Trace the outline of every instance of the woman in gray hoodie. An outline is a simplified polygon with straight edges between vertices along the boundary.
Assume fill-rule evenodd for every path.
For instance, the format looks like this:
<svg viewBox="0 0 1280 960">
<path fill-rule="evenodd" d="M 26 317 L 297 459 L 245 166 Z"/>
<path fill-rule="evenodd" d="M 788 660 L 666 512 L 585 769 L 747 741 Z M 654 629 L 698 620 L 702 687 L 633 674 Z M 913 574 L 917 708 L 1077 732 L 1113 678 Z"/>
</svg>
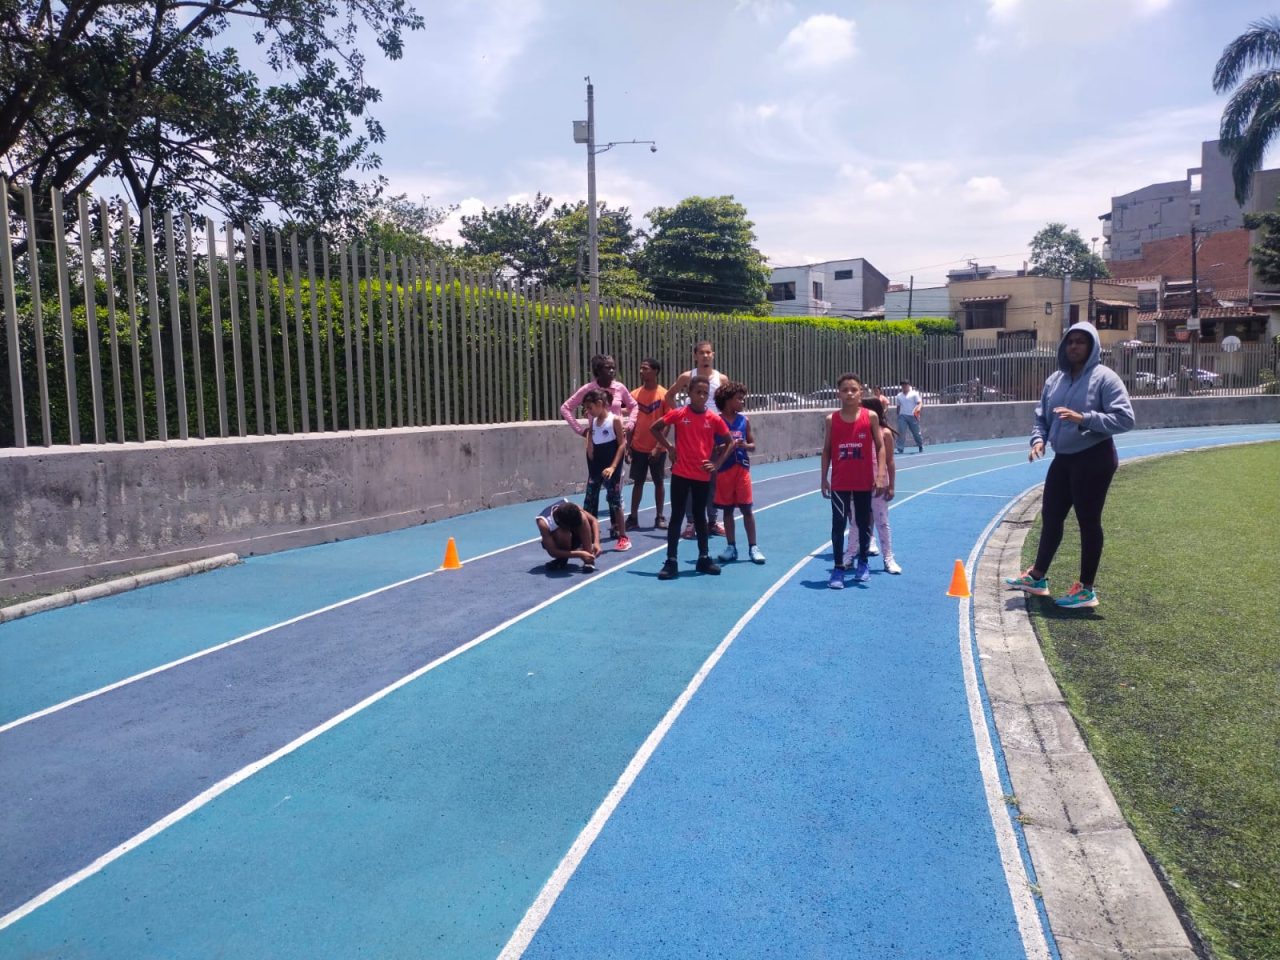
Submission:
<svg viewBox="0 0 1280 960">
<path fill-rule="evenodd" d="M 1028 458 L 1031 462 L 1043 456 L 1047 442 L 1055 451 L 1044 484 L 1042 506 L 1042 531 L 1035 564 L 1021 576 L 1004 580 L 1009 587 L 1039 596 L 1050 596 L 1047 573 L 1061 541 L 1067 515 L 1073 508 L 1081 531 L 1081 558 L 1079 580 L 1055 604 L 1065 608 L 1094 608 L 1099 602 L 1094 588 L 1104 540 L 1101 519 L 1107 491 L 1119 463 L 1113 436 L 1131 430 L 1135 421 L 1131 402 L 1120 376 L 1100 363 L 1101 347 L 1096 329 L 1089 323 L 1077 323 L 1068 330 L 1058 348 L 1058 369 L 1047 378 L 1037 409 Z"/>
</svg>

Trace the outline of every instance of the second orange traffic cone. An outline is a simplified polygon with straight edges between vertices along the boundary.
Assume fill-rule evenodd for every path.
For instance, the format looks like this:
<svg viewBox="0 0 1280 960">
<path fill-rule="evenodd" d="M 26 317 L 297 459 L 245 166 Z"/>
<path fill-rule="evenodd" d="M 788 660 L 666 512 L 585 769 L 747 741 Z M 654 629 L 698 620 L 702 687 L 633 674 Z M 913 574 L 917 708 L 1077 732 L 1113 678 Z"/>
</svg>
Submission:
<svg viewBox="0 0 1280 960">
<path fill-rule="evenodd" d="M 967 598 L 972 596 L 968 584 L 963 562 L 957 558 L 955 562 L 950 587 L 946 596 L 961 598 Z"/>
<path fill-rule="evenodd" d="M 454 570 L 461 569 L 462 565 L 459 559 L 455 539 L 451 537 L 448 539 L 443 563 L 440 569 L 445 570 Z"/>
</svg>

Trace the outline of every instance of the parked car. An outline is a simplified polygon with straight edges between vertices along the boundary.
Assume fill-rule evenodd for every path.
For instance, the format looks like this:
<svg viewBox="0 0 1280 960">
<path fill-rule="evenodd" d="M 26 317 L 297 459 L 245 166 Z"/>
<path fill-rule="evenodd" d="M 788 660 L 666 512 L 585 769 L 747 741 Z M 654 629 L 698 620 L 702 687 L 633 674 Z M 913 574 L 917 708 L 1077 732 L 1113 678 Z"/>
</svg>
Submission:
<svg viewBox="0 0 1280 960">
<path fill-rule="evenodd" d="M 808 394 L 806 398 L 807 405 L 817 408 L 834 408 L 840 405 L 839 390 L 833 387 L 826 387 L 814 391 Z"/>
<path fill-rule="evenodd" d="M 1211 389 L 1221 387 L 1222 383 L 1221 376 L 1212 371 L 1202 369 L 1186 370 L 1185 375 L 1191 382 L 1191 389 Z M 1179 378 L 1184 374 L 1176 372 L 1161 378 L 1157 381 L 1158 388 L 1164 390 L 1177 390 L 1179 386 Z"/>
<path fill-rule="evenodd" d="M 969 382 L 945 386 L 940 392 L 936 402 L 946 404 L 965 402 L 989 402 L 1010 401 L 1016 398 L 1011 394 L 1005 393 L 994 387 L 983 385 L 979 383 Z"/>
</svg>

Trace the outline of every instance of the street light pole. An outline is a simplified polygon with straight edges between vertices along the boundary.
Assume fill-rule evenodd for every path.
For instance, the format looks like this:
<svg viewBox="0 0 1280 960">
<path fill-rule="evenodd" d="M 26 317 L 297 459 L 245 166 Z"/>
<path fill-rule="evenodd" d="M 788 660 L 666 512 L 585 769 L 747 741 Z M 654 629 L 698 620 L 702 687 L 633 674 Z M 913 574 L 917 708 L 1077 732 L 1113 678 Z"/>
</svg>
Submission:
<svg viewBox="0 0 1280 960">
<path fill-rule="evenodd" d="M 620 144 L 649 144 L 651 153 L 657 151 L 656 142 L 651 140 L 635 140 L 611 142 L 596 147 L 594 116 L 594 87 L 587 75 L 587 120 L 574 122 L 574 139 L 576 143 L 585 143 L 587 147 L 588 209 L 588 309 L 590 325 L 590 339 L 593 352 L 599 352 L 602 347 L 599 320 L 599 248 L 595 161 L 596 155 L 607 151 Z"/>
<path fill-rule="evenodd" d="M 588 310 L 590 329 L 590 338 L 593 354 L 600 350 L 599 303 L 598 222 L 596 194 L 594 106 L 593 84 L 587 76 L 587 164 L 588 190 Z"/>
</svg>

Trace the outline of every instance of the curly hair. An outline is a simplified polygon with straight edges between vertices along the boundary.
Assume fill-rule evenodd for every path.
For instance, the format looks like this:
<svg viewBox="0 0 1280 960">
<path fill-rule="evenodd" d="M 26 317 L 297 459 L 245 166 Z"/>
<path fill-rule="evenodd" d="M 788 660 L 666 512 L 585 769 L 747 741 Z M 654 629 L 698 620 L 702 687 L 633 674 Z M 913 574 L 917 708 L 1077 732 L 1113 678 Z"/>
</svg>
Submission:
<svg viewBox="0 0 1280 960">
<path fill-rule="evenodd" d="M 716 390 L 714 398 L 717 408 L 723 410 L 730 399 L 734 396 L 740 395 L 745 397 L 748 392 L 746 385 L 740 382 L 734 381 L 729 381 L 724 383 Z"/>
</svg>

